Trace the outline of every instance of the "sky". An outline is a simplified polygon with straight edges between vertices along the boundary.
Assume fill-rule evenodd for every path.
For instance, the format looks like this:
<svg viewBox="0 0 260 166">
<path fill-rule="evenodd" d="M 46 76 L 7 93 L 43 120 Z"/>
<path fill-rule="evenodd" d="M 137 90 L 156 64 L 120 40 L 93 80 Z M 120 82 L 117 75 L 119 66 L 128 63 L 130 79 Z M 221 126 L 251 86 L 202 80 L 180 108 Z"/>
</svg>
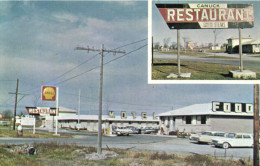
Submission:
<svg viewBox="0 0 260 166">
<path fill-rule="evenodd" d="M 8 109 L 14 110 L 15 95 L 11 94 L 15 92 L 17 79 L 19 79 L 18 111 L 26 113 L 25 106 L 38 106 L 55 107 L 55 102 L 40 101 L 41 85 L 59 86 L 59 106 L 66 107 L 72 109 L 78 109 L 79 94 L 79 88 L 81 92 L 80 102 L 81 114 L 97 114 L 98 110 L 99 70 L 100 57 L 99 52 L 90 52 L 74 49 L 78 46 L 100 48 L 103 43 L 106 49 L 114 49 L 119 47 L 127 53 L 121 54 L 104 53 L 103 111 L 106 115 L 110 109 L 117 114 L 125 110 L 129 116 L 132 111 L 136 111 L 139 116 L 145 111 L 150 117 L 154 111 L 157 114 L 192 104 L 207 103 L 214 101 L 241 102 L 253 103 L 253 85 L 226 84 L 148 84 L 147 33 L 148 26 L 147 15 L 148 6 L 147 1 L 49 1 L 0 1 L 0 113 Z"/>
<path fill-rule="evenodd" d="M 177 42 L 177 30 L 170 30 L 164 20 L 159 11 L 155 5 L 153 5 L 152 20 L 153 24 L 152 25 L 152 29 L 154 40 L 154 42 L 159 42 L 162 46 L 164 42 L 164 39 L 170 38 L 170 40 L 169 45 L 173 42 Z M 195 29 L 191 30 L 187 29 L 180 30 L 180 32 L 182 46 L 184 41 L 183 38 L 187 38 L 190 41 L 195 42 L 199 45 L 211 43 L 214 43 L 214 36 L 213 29 Z M 253 1 L 243 1 L 239 0 L 235 1 L 228 0 L 226 1 L 216 1 L 214 2 L 221 3 L 235 3 L 244 4 L 242 3 L 249 4 L 247 3 L 253 4 L 254 8 L 254 27 L 252 28 L 242 29 L 242 36 L 245 37 L 251 36 L 254 40 L 260 39 L 259 29 L 260 25 L 260 18 L 259 20 L 260 14 L 260 1 L 257 0 Z M 216 32 L 217 36 L 216 39 L 216 43 L 221 44 L 227 43 L 227 39 L 229 38 L 238 37 L 239 33 L 237 29 L 217 29 Z M 192 0 L 184 1 L 168 1 L 158 0 L 153 2 L 153 4 L 173 3 L 177 4 L 190 3 L 197 3 L 199 2 L 197 1 Z M 210 3 L 214 3 L 211 1 L 199 1 L 200 2 Z"/>
</svg>

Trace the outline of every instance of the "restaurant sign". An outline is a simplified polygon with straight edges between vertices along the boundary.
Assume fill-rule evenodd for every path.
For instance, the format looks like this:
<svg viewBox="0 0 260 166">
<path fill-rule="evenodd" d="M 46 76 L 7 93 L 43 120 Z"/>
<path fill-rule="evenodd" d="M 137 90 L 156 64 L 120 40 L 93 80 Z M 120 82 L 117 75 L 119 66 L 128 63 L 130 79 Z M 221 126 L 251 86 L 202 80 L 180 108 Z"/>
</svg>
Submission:
<svg viewBox="0 0 260 166">
<path fill-rule="evenodd" d="M 162 16 L 170 29 L 201 29 L 222 28 L 252 28 L 254 25 L 254 15 L 253 4 L 218 4 L 212 3 L 208 4 L 193 3 L 189 4 L 156 4 L 157 7 Z"/>
<path fill-rule="evenodd" d="M 45 115 L 47 114 L 52 115 L 56 115 L 56 108 L 46 107 L 26 107 L 26 109 L 29 115 Z"/>
</svg>

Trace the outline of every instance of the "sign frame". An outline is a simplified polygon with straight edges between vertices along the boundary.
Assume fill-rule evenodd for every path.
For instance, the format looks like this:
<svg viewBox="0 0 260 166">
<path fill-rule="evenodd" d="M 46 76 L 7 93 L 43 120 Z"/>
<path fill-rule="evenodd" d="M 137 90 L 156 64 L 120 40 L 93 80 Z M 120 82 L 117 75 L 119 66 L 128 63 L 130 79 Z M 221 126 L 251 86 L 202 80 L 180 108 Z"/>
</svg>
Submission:
<svg viewBox="0 0 260 166">
<path fill-rule="evenodd" d="M 57 96 L 57 87 L 53 86 L 42 86 L 41 89 L 41 100 L 46 101 L 56 101 L 57 99 L 56 100 Z"/>
<path fill-rule="evenodd" d="M 254 8 L 253 4 L 243 4 L 221 3 L 188 3 L 186 4 L 156 4 L 159 11 L 170 29 L 217 29 L 246 28 L 254 28 Z M 215 14 L 214 19 L 213 19 L 213 13 Z"/>
</svg>

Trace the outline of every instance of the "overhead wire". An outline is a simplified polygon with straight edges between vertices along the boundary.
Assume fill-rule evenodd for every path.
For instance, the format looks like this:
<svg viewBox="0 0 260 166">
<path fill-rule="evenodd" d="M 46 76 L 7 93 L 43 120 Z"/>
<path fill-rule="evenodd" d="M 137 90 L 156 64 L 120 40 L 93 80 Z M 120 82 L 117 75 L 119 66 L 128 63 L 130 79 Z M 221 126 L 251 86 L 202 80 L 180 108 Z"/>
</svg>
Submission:
<svg viewBox="0 0 260 166">
<path fill-rule="evenodd" d="M 90 69 L 86 71 L 74 76 L 59 82 L 53 85 L 57 85 L 68 81 L 78 77 L 89 72 L 94 70 L 100 67 L 101 66 L 97 66 L 95 67 Z M 148 45 L 146 44 L 134 50 L 124 54 L 125 55 L 120 56 L 109 61 L 104 63 L 103 65 L 109 64 L 110 63 L 125 56 L 130 54 L 143 48 Z"/>
<path fill-rule="evenodd" d="M 71 72 L 79 67 L 95 58 L 98 54 L 101 54 L 99 53 L 96 54 L 90 58 L 80 64 L 76 66 L 71 69 L 70 69 L 62 74 L 51 80 L 47 81 L 47 83 L 51 82 L 58 79 Z M 134 44 L 147 40 L 147 38 L 145 38 L 143 39 L 129 43 L 118 47 L 111 50 L 114 50 L 128 46 Z M 33 91 L 39 88 L 37 87 L 38 88 L 29 89 L 25 91 L 22 92 L 24 92 Z M 89 72 L 99 67 L 95 67 L 95 68 L 89 70 L 86 72 Z M 76 76 L 71 79 L 78 77 L 79 76 Z M 57 83 L 53 85 L 56 85 L 60 82 Z M 65 81 L 60 81 L 63 82 Z M 79 75 L 81 75 L 80 73 Z"/>
</svg>

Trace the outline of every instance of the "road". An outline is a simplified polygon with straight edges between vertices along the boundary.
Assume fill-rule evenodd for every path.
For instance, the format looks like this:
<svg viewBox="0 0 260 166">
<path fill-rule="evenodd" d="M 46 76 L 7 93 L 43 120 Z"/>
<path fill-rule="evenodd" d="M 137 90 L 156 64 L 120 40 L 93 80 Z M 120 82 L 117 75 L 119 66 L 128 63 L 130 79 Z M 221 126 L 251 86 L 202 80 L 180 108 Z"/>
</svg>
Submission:
<svg viewBox="0 0 260 166">
<path fill-rule="evenodd" d="M 216 148 L 209 145 L 192 143 L 187 139 L 172 137 L 174 136 L 162 136 L 140 135 L 131 135 L 129 136 L 107 137 L 103 136 L 103 145 L 102 143 L 103 148 L 115 148 L 137 150 L 135 151 L 145 150 L 157 152 L 162 152 L 186 155 L 197 153 L 198 154 L 213 155 L 211 156 L 224 157 L 225 155 L 225 150 L 221 148 Z M 70 144 L 74 143 L 78 145 L 91 146 L 97 147 L 97 135 L 91 135 L 76 135 L 75 138 L 57 139 L 51 139 L 29 138 L 8 138 L 0 137 L 0 144 L 27 144 L 36 143 L 57 142 L 63 144 L 65 143 Z M 253 154 L 253 148 L 231 148 L 226 150 L 226 156 L 234 158 L 251 158 L 252 160 Z"/>
<path fill-rule="evenodd" d="M 195 61 L 212 63 L 227 64 L 227 65 L 240 66 L 240 63 L 239 54 L 218 53 L 217 53 L 216 52 L 215 55 L 216 57 L 220 56 L 224 56 L 233 58 L 237 58 L 238 59 L 217 58 L 202 58 L 195 56 L 181 55 L 181 61 Z M 243 54 L 243 62 L 244 68 L 249 69 L 250 69 L 256 72 L 260 72 L 260 57 L 255 57 L 260 55 L 258 54 Z M 177 59 L 177 55 L 162 53 L 158 52 L 154 52 L 154 59 L 161 60 L 175 60 Z M 215 53 L 209 53 L 208 52 L 209 56 L 213 56 L 214 54 Z"/>
</svg>

